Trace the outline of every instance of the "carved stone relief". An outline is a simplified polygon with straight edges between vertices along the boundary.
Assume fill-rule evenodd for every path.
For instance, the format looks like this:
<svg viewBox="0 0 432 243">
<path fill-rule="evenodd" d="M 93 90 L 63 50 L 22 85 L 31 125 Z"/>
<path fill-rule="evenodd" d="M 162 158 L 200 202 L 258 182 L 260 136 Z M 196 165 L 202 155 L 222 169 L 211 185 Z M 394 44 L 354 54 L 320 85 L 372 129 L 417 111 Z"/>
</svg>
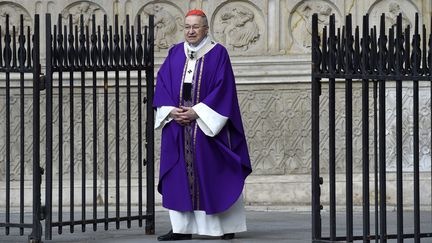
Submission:
<svg viewBox="0 0 432 243">
<path fill-rule="evenodd" d="M 155 29 L 155 51 L 167 50 L 173 45 L 181 41 L 183 37 L 182 33 L 183 25 L 183 13 L 178 7 L 173 4 L 165 3 L 151 3 L 144 6 L 138 13 L 141 17 L 143 32 L 144 34 L 144 26 L 148 24 L 148 15 L 155 15 L 154 23 Z"/>
<path fill-rule="evenodd" d="M 69 23 L 69 15 L 72 15 L 72 20 L 74 25 L 80 25 L 80 15 L 83 15 L 83 19 L 84 25 L 92 25 L 92 16 L 95 15 L 96 19 L 96 25 L 100 25 L 103 26 L 103 17 L 106 13 L 102 7 L 95 3 L 87 1 L 80 1 L 72 4 L 68 6 L 61 12 L 63 19 L 63 23 Z"/>
<path fill-rule="evenodd" d="M 430 171 L 431 167 L 430 134 L 431 123 L 430 122 L 430 104 L 431 100 L 430 96 L 429 87 L 422 87 L 419 92 L 419 132 L 420 140 L 419 149 L 420 171 Z M 403 164 L 403 171 L 412 171 L 413 165 L 413 91 L 409 85 L 404 85 L 402 106 L 402 110 Z M 390 87 L 386 89 L 386 171 L 396 171 L 396 97 L 394 88 Z M 343 173 L 345 169 L 345 142 L 346 138 L 345 133 L 345 92 L 341 83 L 336 90 L 336 116 L 335 120 L 336 126 L 336 170 Z M 362 125 L 361 112 L 361 88 L 358 83 L 354 83 L 353 96 L 353 168 L 354 172 L 360 172 L 362 168 L 362 133 L 361 129 Z M 328 173 L 328 99 L 328 92 L 326 83 L 323 87 L 320 104 L 320 127 L 321 131 L 320 138 L 320 162 L 323 172 Z M 374 147 L 373 134 L 374 129 L 373 124 L 373 99 L 372 91 L 370 91 L 369 110 L 369 156 L 371 165 L 373 164 L 374 156 L 373 145 Z"/>
<path fill-rule="evenodd" d="M 427 88 L 419 90 L 419 142 L 419 157 L 420 171 L 427 171 L 431 169 L 430 146 L 430 127 L 431 129 L 430 116 L 431 112 L 430 107 L 431 98 L 430 93 Z M 413 89 L 407 85 L 408 87 L 404 85 L 402 105 L 402 114 L 403 160 L 402 162 L 404 170 L 411 171 L 414 167 L 413 156 L 414 152 L 413 147 Z M 386 102 L 390 109 L 386 113 L 387 118 L 386 129 L 386 146 L 391 149 L 387 150 L 387 170 L 392 171 L 396 171 L 396 112 L 395 106 L 396 102 L 396 93 L 394 89 L 387 91 Z"/>
<path fill-rule="evenodd" d="M 413 26 L 415 19 L 415 12 L 418 12 L 418 10 L 414 4 L 410 1 L 383 0 L 381 0 L 372 5 L 368 12 L 369 12 L 372 24 L 374 24 L 378 27 L 379 26 L 381 14 L 384 13 L 385 17 L 386 29 L 396 25 L 397 17 L 401 12 L 402 16 L 402 23 L 403 31 L 408 25 Z"/>
<path fill-rule="evenodd" d="M 219 10 L 215 12 L 212 18 L 212 22 L 210 28 L 213 36 L 216 40 L 224 45 L 229 50 L 235 53 L 251 52 L 264 49 L 264 22 L 259 11 L 253 5 L 243 2 L 236 2 L 238 1 L 225 4 Z"/>
<path fill-rule="evenodd" d="M 291 44 L 292 45 L 288 48 L 296 51 L 305 52 L 305 51 L 310 52 L 311 45 L 312 25 L 312 16 L 314 13 L 318 13 L 318 22 L 319 26 L 318 29 L 322 32 L 323 27 L 329 24 L 329 19 L 332 14 L 335 14 L 336 25 L 340 22 L 341 16 L 340 12 L 336 5 L 328 1 L 322 0 L 315 1 L 309 0 L 304 0 L 295 7 L 291 13 L 289 20 L 288 26 L 290 30 L 289 32 L 292 40 Z"/>
<path fill-rule="evenodd" d="M 10 95 L 10 141 L 9 145 L 10 151 L 10 165 L 11 179 L 14 180 L 19 178 L 21 156 L 20 153 L 20 148 L 21 144 L 20 139 L 21 132 L 20 127 L 20 98 L 17 90 L 12 90 Z M 25 126 L 26 128 L 24 132 L 25 139 L 24 144 L 24 170 L 26 175 L 31 174 L 32 172 L 32 156 L 33 146 L 32 137 L 33 139 L 32 124 L 33 121 L 32 116 L 32 95 L 25 94 L 24 111 L 25 114 L 24 119 Z M 2 118 L 0 120 L 0 135 L 3 139 L 0 140 L 0 173 L 4 173 L 6 166 L 6 102 L 4 90 L 1 92 L 0 103 L 0 114 Z M 1 180 L 4 180 L 4 174 L 1 174 Z"/>
<path fill-rule="evenodd" d="M 17 4 L 12 2 L 4 2 L 0 3 L 0 26 L 2 26 L 1 34 L 4 35 L 5 31 L 6 21 L 6 16 L 9 15 L 9 29 L 11 36 L 12 34 L 12 26 L 15 26 L 16 30 L 16 34 L 17 36 L 20 32 L 20 16 L 23 15 L 24 25 L 25 28 L 24 33 L 28 32 L 27 31 L 27 26 L 30 26 L 31 32 L 33 28 L 32 19 L 32 18 L 25 8 L 20 5 Z"/>
<path fill-rule="evenodd" d="M 309 109 L 310 103 L 309 93 L 296 88 L 288 89 L 287 86 L 268 87 L 255 86 L 238 92 L 240 107 L 251 159 L 255 175 L 274 174 L 284 174 L 307 173 L 310 169 L 310 141 L 309 137 L 310 119 L 310 112 L 303 112 Z"/>
</svg>

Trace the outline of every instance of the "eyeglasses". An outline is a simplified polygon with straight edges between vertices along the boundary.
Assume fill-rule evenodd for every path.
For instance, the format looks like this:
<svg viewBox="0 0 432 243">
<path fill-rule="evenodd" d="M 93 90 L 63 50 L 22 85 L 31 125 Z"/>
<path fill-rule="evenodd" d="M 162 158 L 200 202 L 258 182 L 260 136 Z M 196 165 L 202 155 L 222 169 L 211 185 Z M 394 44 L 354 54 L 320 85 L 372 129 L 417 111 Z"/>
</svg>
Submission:
<svg viewBox="0 0 432 243">
<path fill-rule="evenodd" d="M 192 26 L 186 26 L 184 27 L 184 31 L 187 31 L 192 30 L 196 31 L 203 27 L 207 27 L 204 25 L 205 26 L 194 25 Z"/>
</svg>

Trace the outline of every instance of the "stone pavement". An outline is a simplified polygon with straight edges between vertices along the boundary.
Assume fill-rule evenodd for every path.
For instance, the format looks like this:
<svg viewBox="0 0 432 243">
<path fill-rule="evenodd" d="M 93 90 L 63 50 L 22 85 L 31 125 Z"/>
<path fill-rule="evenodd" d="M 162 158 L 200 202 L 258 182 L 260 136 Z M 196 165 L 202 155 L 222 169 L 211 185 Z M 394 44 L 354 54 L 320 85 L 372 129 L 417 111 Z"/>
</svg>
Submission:
<svg viewBox="0 0 432 243">
<path fill-rule="evenodd" d="M 193 236 L 193 240 L 189 241 L 180 241 L 186 243 L 190 242 L 197 243 L 218 243 L 227 242 L 250 243 L 261 242 L 300 243 L 311 242 L 311 217 L 310 212 L 265 211 L 255 211 L 247 210 L 247 219 L 248 231 L 236 234 L 236 239 L 229 241 L 225 241 L 221 240 L 217 237 Z M 96 232 L 92 231 L 92 226 L 88 225 L 85 232 L 81 232 L 81 226 L 75 226 L 75 233 L 69 233 L 69 227 L 63 227 L 63 234 L 59 235 L 54 227 L 52 240 L 43 242 L 64 243 L 68 242 L 81 243 L 128 243 L 157 242 L 157 236 L 168 232 L 170 228 L 168 213 L 164 211 L 156 211 L 156 235 L 144 235 L 144 228 L 139 228 L 137 222 L 133 222 L 130 229 L 126 229 L 126 224 L 122 222 L 120 230 L 115 230 L 115 223 L 110 223 L 110 229 L 106 232 L 101 224 Z M 11 235 L 7 236 L 4 235 L 4 229 L 0 227 L 0 243 L 23 243 L 27 242 L 28 231 L 25 236 L 19 236 L 17 229 L 11 229 Z M 421 233 L 432 232 L 432 214 L 429 210 L 421 213 Z M 413 233 L 413 222 L 412 211 L 404 212 L 404 227 L 405 233 Z M 396 233 L 396 215 L 394 211 L 387 212 L 388 233 L 392 234 Z M 345 235 L 345 213 L 342 212 L 337 214 L 337 236 Z M 362 217 L 361 213 L 356 212 L 354 216 L 354 234 L 361 235 L 362 229 Z M 329 233 L 328 220 L 328 214 L 323 210 L 322 217 L 323 236 Z M 374 214 L 371 212 L 371 232 L 374 232 Z M 432 243 L 432 238 L 425 238 L 420 241 L 423 243 Z M 403 242 L 413 242 L 413 240 L 406 240 Z M 396 240 L 389 240 L 388 242 L 396 242 Z"/>
<path fill-rule="evenodd" d="M 310 242 L 311 231 L 310 228 L 310 212 L 279 212 L 247 211 L 247 221 L 248 231 L 243 233 L 238 233 L 232 242 L 280 242 L 297 243 Z M 85 232 L 81 232 L 81 226 L 75 226 L 75 233 L 69 233 L 69 227 L 63 227 L 63 234 L 59 235 L 54 227 L 52 241 L 43 240 L 44 242 L 63 243 L 69 242 L 90 243 L 128 243 L 157 242 L 157 236 L 168 232 L 170 228 L 169 217 L 167 212 L 159 210 L 156 214 L 156 235 L 144 235 L 144 228 L 138 227 L 138 222 L 133 222 L 130 229 L 126 229 L 126 224 L 122 223 L 120 230 L 115 230 L 115 223 L 110 223 L 110 229 L 106 232 L 101 225 L 95 233 L 92 226 L 88 225 Z M 27 242 L 28 231 L 25 236 L 19 236 L 17 229 L 11 229 L 11 235 L 7 236 L 4 235 L 4 229 L 0 227 L 0 243 L 20 243 Z M 192 241 L 180 241 L 185 243 L 190 242 L 198 243 L 203 242 L 211 243 L 226 242 L 216 237 L 212 237 L 198 236 L 194 235 Z"/>
</svg>

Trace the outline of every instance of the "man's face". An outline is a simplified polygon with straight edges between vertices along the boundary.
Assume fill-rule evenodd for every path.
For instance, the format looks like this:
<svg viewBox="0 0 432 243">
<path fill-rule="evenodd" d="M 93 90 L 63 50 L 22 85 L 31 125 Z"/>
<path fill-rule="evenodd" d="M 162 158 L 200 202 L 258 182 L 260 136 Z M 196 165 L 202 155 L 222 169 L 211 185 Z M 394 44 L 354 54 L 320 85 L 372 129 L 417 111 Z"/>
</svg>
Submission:
<svg viewBox="0 0 432 243">
<path fill-rule="evenodd" d="M 204 22 L 204 18 L 200 16 L 193 15 L 191 16 L 187 16 L 185 19 L 184 33 L 185 39 L 188 43 L 194 46 L 199 44 L 203 38 L 207 35 L 208 31 L 208 26 L 206 26 Z"/>
</svg>

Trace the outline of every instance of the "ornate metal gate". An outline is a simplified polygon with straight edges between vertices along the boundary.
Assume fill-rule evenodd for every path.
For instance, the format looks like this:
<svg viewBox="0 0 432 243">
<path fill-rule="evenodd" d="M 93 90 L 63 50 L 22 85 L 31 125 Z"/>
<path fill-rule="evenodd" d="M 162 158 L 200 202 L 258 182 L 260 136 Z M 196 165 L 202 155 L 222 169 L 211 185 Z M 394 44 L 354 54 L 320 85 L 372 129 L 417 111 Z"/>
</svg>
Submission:
<svg viewBox="0 0 432 243">
<path fill-rule="evenodd" d="M 79 224 L 83 233 L 89 224 L 95 231 L 100 223 L 106 231 L 111 222 L 118 230 L 122 221 L 129 228 L 134 220 L 141 227 L 145 219 L 146 234 L 154 234 L 154 115 L 151 103 L 153 99 L 154 71 L 153 45 L 154 41 L 153 16 L 149 16 L 149 26 L 142 27 L 140 16 L 132 26 L 128 15 L 125 26 L 119 24 L 117 15 L 110 26 L 106 15 L 102 26 L 96 25 L 95 15 L 86 26 L 82 15 L 77 23 L 70 15 L 64 23 L 63 16 L 58 16 L 57 24 L 51 25 L 51 15 L 46 14 L 46 52 L 45 75 L 41 74 L 40 61 L 40 35 L 39 16 L 35 15 L 34 29 L 24 27 L 22 15 L 20 27 L 10 26 L 6 16 L 6 26 L 0 26 L 0 72 L 5 74 L 2 87 L 5 91 L 4 141 L 6 150 L 3 159 L 5 171 L 5 197 L 4 222 L 0 222 L 0 227 L 5 227 L 7 236 L 12 228 L 18 228 L 20 234 L 24 235 L 24 228 L 33 228 L 29 238 L 29 242 L 40 242 L 44 230 L 46 240 L 52 239 L 52 228 L 57 227 L 59 235 L 67 225 L 72 233 Z M 11 91 L 19 100 L 19 121 L 11 121 Z M 33 192 L 32 207 L 32 222 L 26 222 L 25 206 L 27 201 L 26 189 Z M 19 181 L 19 199 L 16 203 L 11 198 L 11 181 Z M 32 168 L 33 182 L 25 187 L 25 170 Z M 19 135 L 19 152 L 15 153 L 11 147 L 11 138 L 15 141 Z M 28 132 L 25 118 L 33 120 L 32 133 Z M 25 163 L 28 153 L 29 143 L 32 156 L 32 164 Z M 19 124 L 19 134 L 11 134 L 11 126 Z M 11 167 L 19 167 L 19 174 L 11 178 Z M 32 114 L 26 113 L 26 106 L 32 107 Z M 145 176 L 146 195 L 142 194 Z M 29 95 L 33 101 L 28 106 Z M 45 219 L 45 228 L 40 224 Z M 17 79 L 17 85 L 10 86 Z M 147 204 L 143 210 L 144 198 Z M 19 212 L 13 210 L 17 205 Z M 27 90 L 32 87 L 31 95 Z M 33 141 L 27 141 L 31 136 Z"/>
<path fill-rule="evenodd" d="M 344 28 L 335 28 L 335 16 L 330 16 L 330 25 L 322 30 L 322 38 L 320 38 L 318 26 L 318 17 L 316 13 L 313 17 L 312 50 L 312 237 L 314 242 L 354 241 L 361 240 L 365 242 L 375 241 L 385 242 L 389 239 L 397 239 L 398 243 L 408 238 L 413 238 L 415 242 L 420 242 L 420 238 L 432 237 L 430 225 L 425 225 L 427 232 L 421 232 L 420 223 L 419 132 L 419 82 L 422 81 L 431 87 L 430 94 L 432 98 L 432 33 L 427 34 L 425 25 L 419 27 L 419 17 L 417 13 L 413 34 L 410 27 L 402 29 L 402 15 L 398 15 L 396 26 L 386 26 L 384 13 L 381 17 L 378 34 L 375 26 L 370 28 L 368 15 L 363 17 L 362 37 L 358 26 L 353 30 L 351 14 L 347 16 Z M 413 221 L 413 233 L 404 228 L 404 182 L 402 162 L 403 153 L 402 112 L 402 93 L 408 84 L 412 87 L 413 95 L 412 117 L 413 149 Z M 393 88 L 388 84 L 395 85 L 396 107 L 396 139 L 396 193 L 397 225 L 396 234 L 388 233 L 386 152 L 389 148 L 386 142 L 386 91 Z M 361 90 L 361 129 L 362 147 L 361 151 L 362 201 L 362 234 L 355 235 L 353 227 L 353 91 L 356 87 Z M 345 205 L 346 209 L 345 234 L 337 236 L 336 211 L 336 151 L 340 149 L 345 149 Z M 335 87 L 338 79 L 344 87 L 345 103 L 345 148 L 336 148 L 336 132 Z M 328 185 L 329 211 L 329 232 L 323 236 L 321 216 L 321 189 L 323 184 Z M 327 144 L 320 139 L 320 114 L 328 111 L 328 131 Z M 320 174 L 320 164 L 327 162 L 322 159 L 324 146 L 328 150 L 328 181 L 324 181 Z M 323 85 L 328 92 L 328 107 L 320 107 Z M 370 200 L 373 189 L 376 193 L 374 198 L 375 210 L 371 210 Z M 375 230 L 371 231 L 371 211 L 375 216 Z M 373 179 L 374 188 L 369 187 L 370 179 Z M 369 125 L 371 115 L 373 120 L 373 126 Z M 429 107 L 421 107 L 428 110 L 432 108 L 429 103 Z M 429 172 L 428 179 L 430 185 L 431 177 Z M 368 147 L 372 144 L 373 148 Z M 370 177 L 371 172 L 374 176 Z"/>
</svg>

